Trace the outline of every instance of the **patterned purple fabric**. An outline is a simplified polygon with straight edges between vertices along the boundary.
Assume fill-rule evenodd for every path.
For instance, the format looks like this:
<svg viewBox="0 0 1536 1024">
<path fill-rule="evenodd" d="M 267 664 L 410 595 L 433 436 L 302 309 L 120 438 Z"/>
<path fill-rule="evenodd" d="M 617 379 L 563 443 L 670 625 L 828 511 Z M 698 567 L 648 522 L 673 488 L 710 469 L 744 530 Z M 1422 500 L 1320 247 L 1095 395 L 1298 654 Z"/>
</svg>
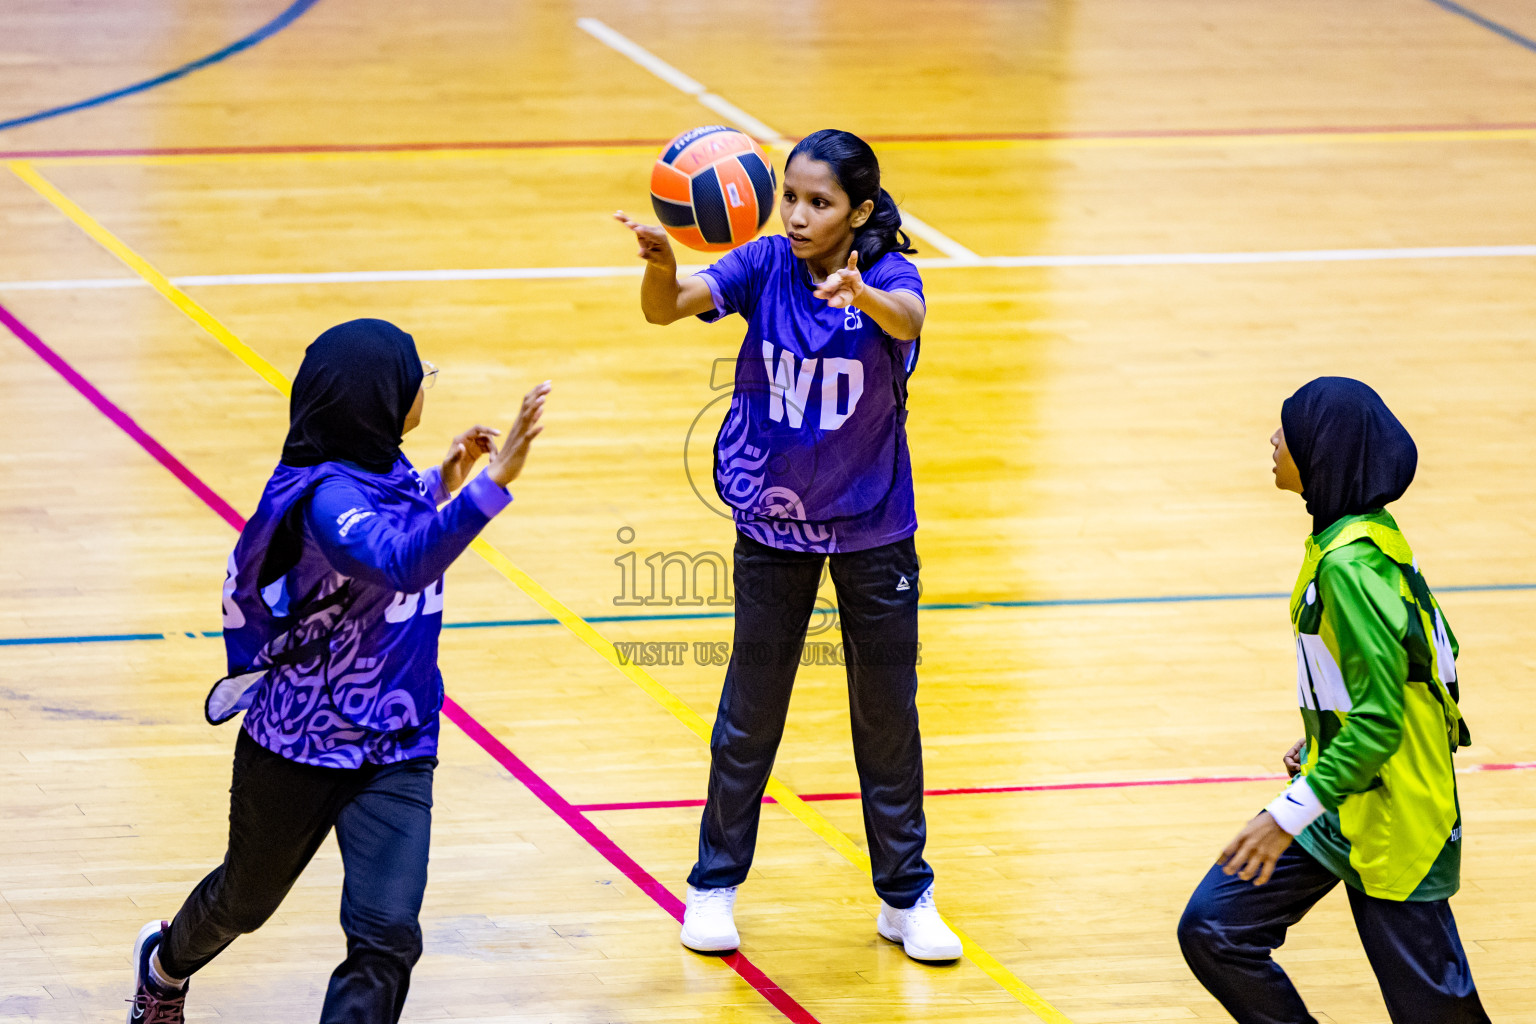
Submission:
<svg viewBox="0 0 1536 1024">
<path fill-rule="evenodd" d="M 858 551 L 910 537 L 917 528 L 902 395 L 917 358 L 917 342 L 897 342 L 858 309 L 834 309 L 816 296 L 805 264 L 794 257 L 785 236 L 766 236 L 732 251 L 700 275 L 710 288 L 716 310 L 700 317 L 710 323 L 734 312 L 747 319 L 748 328 L 736 363 L 735 392 L 716 444 L 716 485 L 741 531 L 761 543 L 780 549 L 813 552 Z M 917 270 L 902 254 L 890 253 L 862 272 L 866 283 L 883 290 L 903 290 L 924 295 Z"/>
<path fill-rule="evenodd" d="M 324 767 L 355 768 L 365 763 L 385 764 L 435 753 L 444 691 L 436 657 L 443 608 L 442 573 L 511 498 L 506 491 L 480 475 L 450 502 L 435 468 L 422 477 L 402 459 L 386 474 L 372 474 L 344 462 L 302 468 L 279 465 L 234 550 L 224 588 L 225 640 L 231 676 L 266 667 L 242 726 L 261 746 L 297 762 Z M 292 664 L 272 664 L 275 651 L 313 644 Z"/>
</svg>

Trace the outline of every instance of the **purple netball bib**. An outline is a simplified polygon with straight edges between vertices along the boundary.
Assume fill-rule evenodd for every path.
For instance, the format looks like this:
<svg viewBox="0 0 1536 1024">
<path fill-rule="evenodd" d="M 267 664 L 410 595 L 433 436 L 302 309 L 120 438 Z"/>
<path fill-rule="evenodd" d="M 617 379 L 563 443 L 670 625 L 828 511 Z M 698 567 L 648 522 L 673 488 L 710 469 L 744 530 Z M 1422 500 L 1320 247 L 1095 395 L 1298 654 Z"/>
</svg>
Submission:
<svg viewBox="0 0 1536 1024">
<path fill-rule="evenodd" d="M 805 265 L 791 254 L 787 239 L 771 235 L 734 251 L 703 273 L 717 307 L 707 321 L 738 311 L 749 323 L 737 361 L 734 396 L 716 441 L 715 485 L 744 532 L 773 545 L 808 550 L 852 550 L 850 538 L 871 532 L 908 535 L 916 528 L 905 436 L 905 384 L 918 355 L 916 343 L 898 343 L 858 309 L 833 309 L 817 297 Z M 888 254 L 863 275 L 868 285 L 923 294 L 917 270 L 900 254 Z M 839 533 L 844 543 L 828 543 Z"/>
</svg>

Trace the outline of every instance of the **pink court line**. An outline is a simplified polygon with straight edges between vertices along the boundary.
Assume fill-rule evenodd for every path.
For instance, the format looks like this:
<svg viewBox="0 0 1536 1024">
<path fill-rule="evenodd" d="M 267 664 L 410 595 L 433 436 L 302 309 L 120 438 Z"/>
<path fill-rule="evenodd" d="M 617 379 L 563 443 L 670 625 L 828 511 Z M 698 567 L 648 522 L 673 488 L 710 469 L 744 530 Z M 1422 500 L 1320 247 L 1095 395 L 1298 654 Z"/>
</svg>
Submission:
<svg viewBox="0 0 1536 1024">
<path fill-rule="evenodd" d="M 0 159 L 56 159 L 114 157 L 306 155 L 433 152 L 450 151 L 504 151 L 579 148 L 661 147 L 668 139 L 620 138 L 616 139 L 536 139 L 342 144 L 304 143 L 239 146 L 204 146 L 0 151 Z M 1381 125 L 1351 125 L 1078 131 L 1037 131 L 978 133 L 911 133 L 871 134 L 864 137 L 872 143 L 928 142 L 1055 141 L 1115 139 L 1233 138 L 1323 135 L 1420 134 L 1536 130 L 1536 122 L 1481 124 Z"/>
<path fill-rule="evenodd" d="M 68 382 L 98 410 L 129 436 L 216 513 L 237 531 L 243 528 L 245 520 L 236 510 L 150 435 L 131 417 L 103 394 L 1 304 L 0 321 L 31 350 Z"/>
<path fill-rule="evenodd" d="M 1286 780 L 1284 773 L 1242 776 L 1203 776 L 1168 779 L 1133 780 L 983 787 L 965 787 L 924 790 L 924 795 L 929 797 L 959 795 L 1065 791 L 1215 784 Z M 577 811 L 592 812 L 704 807 L 706 801 L 701 799 L 685 799 L 582 804 L 574 806 Z M 1527 770 L 1536 769 L 1536 762 L 1476 764 L 1457 769 L 1458 773 L 1472 773 Z M 854 793 L 801 793 L 800 798 L 807 802 L 860 800 L 862 795 Z M 776 803 L 773 798 L 764 796 L 762 803 Z"/>
<path fill-rule="evenodd" d="M 683 919 L 685 904 L 651 875 L 590 821 L 579 809 L 565 800 L 481 724 L 450 698 L 444 700 L 445 715 L 458 726 L 632 882 L 679 922 Z M 742 954 L 735 952 L 720 958 L 791 1021 L 818 1024 L 813 1016 Z"/>
<path fill-rule="evenodd" d="M 679 923 L 682 919 L 685 905 L 510 750 L 452 698 L 445 698 L 444 714 L 637 887 Z M 99 411 L 120 428 L 237 531 L 243 529 L 246 520 L 237 511 L 12 314 L 0 304 L 0 321 L 22 342 L 67 381 Z M 816 1018 L 747 958 L 738 952 L 719 958 L 794 1024 L 819 1024 Z"/>
</svg>

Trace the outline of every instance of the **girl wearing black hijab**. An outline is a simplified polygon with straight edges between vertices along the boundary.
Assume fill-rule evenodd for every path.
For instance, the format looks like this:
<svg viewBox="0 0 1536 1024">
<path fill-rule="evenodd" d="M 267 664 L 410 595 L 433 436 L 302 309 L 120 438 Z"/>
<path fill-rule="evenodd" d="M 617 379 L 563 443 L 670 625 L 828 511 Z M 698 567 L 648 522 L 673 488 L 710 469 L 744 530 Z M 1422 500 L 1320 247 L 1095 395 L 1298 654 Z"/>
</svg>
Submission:
<svg viewBox="0 0 1536 1024">
<path fill-rule="evenodd" d="M 1447 899 L 1459 888 L 1461 826 L 1452 757 L 1470 739 L 1458 707 L 1457 643 L 1394 518 L 1382 507 L 1403 495 L 1414 476 L 1418 452 L 1409 434 L 1372 389 L 1355 379 L 1331 377 L 1312 380 L 1284 403 L 1273 438 L 1276 487 L 1302 494 L 1313 525 L 1290 606 L 1298 660 L 1298 694 L 1306 735 L 1282 759 L 1293 781 L 1224 849 L 1189 901 L 1177 932 L 1187 962 L 1199 980 L 1240 1024 L 1315 1024 L 1296 990 L 1270 954 L 1317 901 L 1343 881 L 1359 933 L 1394 1024 L 1487 1024 Z"/>
<path fill-rule="evenodd" d="M 444 571 L 512 498 L 505 488 L 520 473 L 539 426 L 549 382 L 530 390 L 503 445 L 492 441 L 500 432 L 476 426 L 455 438 L 442 465 L 418 474 L 400 452 L 401 437 L 419 424 L 430 377 L 409 334 L 382 320 L 355 320 L 327 330 L 308 348 L 291 392 L 290 427 L 280 462 L 232 552 L 223 591 L 224 631 L 230 673 L 209 693 L 204 712 L 214 724 L 247 712 L 235 747 L 228 852 L 170 922 L 152 921 L 141 931 L 134 950 L 136 977 L 129 1024 L 181 1024 L 187 980 L 241 934 L 255 930 L 271 916 L 328 833 L 335 828 L 346 872 L 340 914 L 348 955 L 331 976 L 320 1020 L 361 1024 L 398 1021 L 422 942 L 418 918 L 426 881 L 432 787 L 443 686 L 437 663 Z M 489 454 L 488 467 L 450 500 L 480 456 Z"/>
</svg>

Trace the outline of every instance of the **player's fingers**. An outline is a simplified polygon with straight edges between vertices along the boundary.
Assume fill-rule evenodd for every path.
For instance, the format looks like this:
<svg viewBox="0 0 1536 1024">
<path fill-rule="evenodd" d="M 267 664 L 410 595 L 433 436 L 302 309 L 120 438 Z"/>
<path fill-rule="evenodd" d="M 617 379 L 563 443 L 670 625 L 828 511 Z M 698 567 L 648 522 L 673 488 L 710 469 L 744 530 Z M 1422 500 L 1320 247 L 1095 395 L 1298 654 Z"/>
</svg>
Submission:
<svg viewBox="0 0 1536 1024">
<path fill-rule="evenodd" d="M 530 429 L 538 423 L 542 415 L 542 402 L 525 409 L 521 412 L 508 440 L 507 444 L 514 445 L 521 443 L 522 439 L 526 437 Z"/>
<path fill-rule="evenodd" d="M 1261 861 L 1257 852 L 1245 844 L 1245 848 L 1237 856 L 1242 860 L 1242 867 L 1238 874 L 1239 878 L 1245 881 L 1251 881 L 1261 866 Z"/>
<path fill-rule="evenodd" d="M 525 456 L 533 440 L 543 432 L 543 425 L 538 425 L 520 434 L 517 438 L 509 440 L 505 448 L 505 457 L 510 459 Z"/>
<path fill-rule="evenodd" d="M 1267 883 L 1270 879 L 1275 869 L 1276 861 L 1265 856 L 1262 862 L 1262 866 L 1258 876 L 1254 881 L 1254 885 L 1261 886 Z"/>
<path fill-rule="evenodd" d="M 847 269 L 851 271 L 856 271 L 858 264 L 858 254 L 857 250 L 852 250 L 850 253 L 847 265 Z"/>
</svg>

